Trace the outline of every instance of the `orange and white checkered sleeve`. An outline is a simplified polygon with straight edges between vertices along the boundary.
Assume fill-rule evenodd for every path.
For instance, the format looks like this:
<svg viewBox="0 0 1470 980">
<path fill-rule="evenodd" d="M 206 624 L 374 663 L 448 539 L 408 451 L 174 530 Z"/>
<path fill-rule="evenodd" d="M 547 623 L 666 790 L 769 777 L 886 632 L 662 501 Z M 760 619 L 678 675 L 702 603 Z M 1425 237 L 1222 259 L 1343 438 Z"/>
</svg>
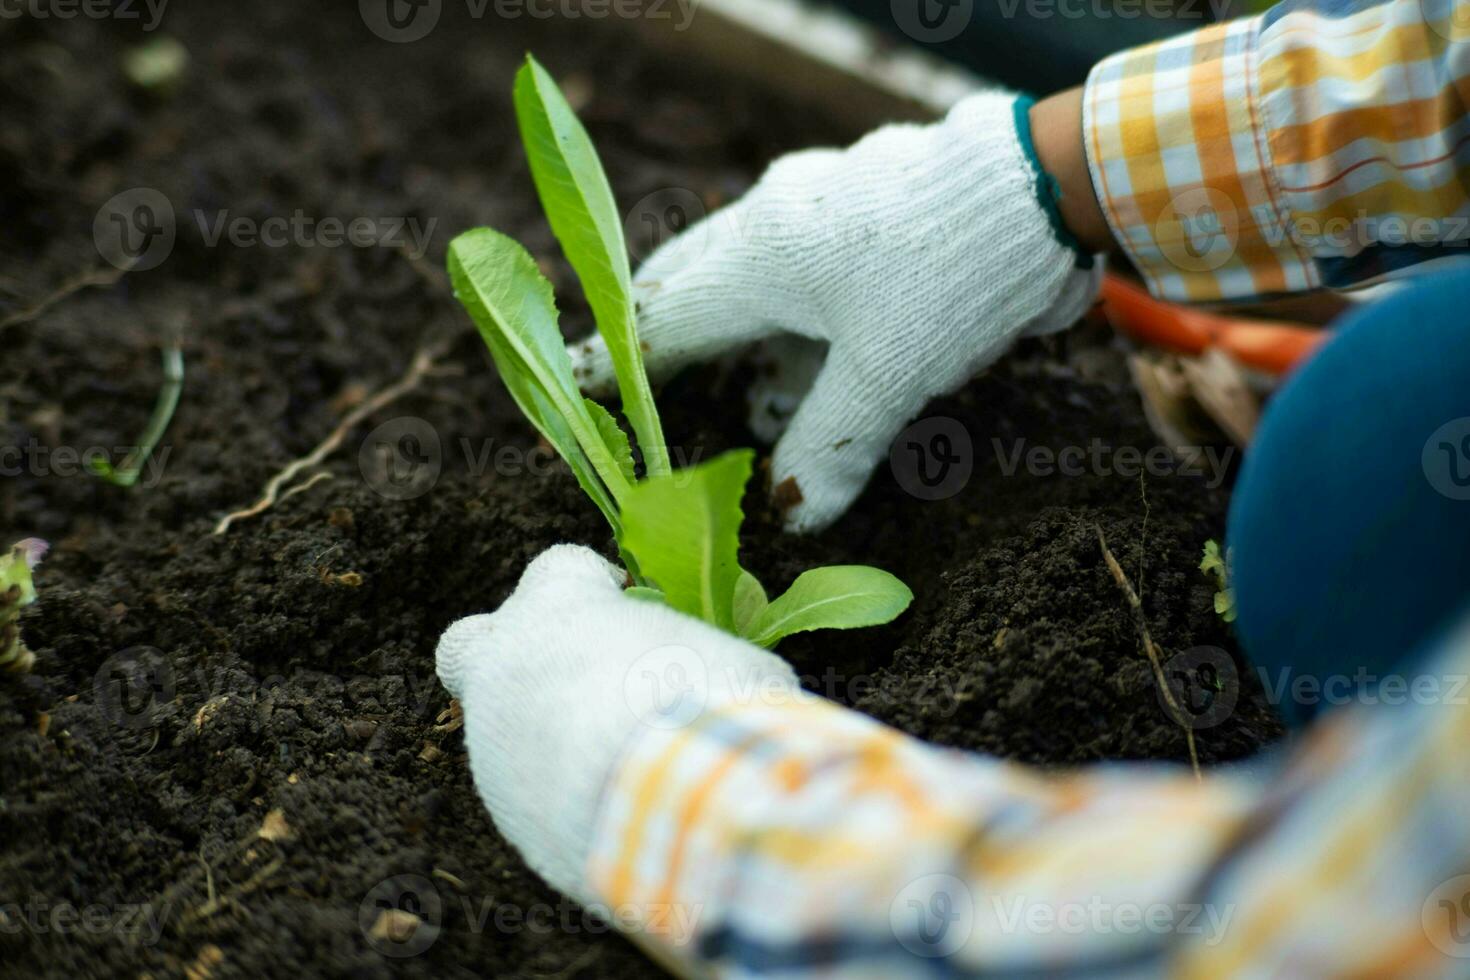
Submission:
<svg viewBox="0 0 1470 980">
<path fill-rule="evenodd" d="M 1436 261 L 1464 259 L 1470 250 L 1470 0 L 1288 0 L 1261 16 L 1225 23 L 1107 58 L 1091 71 L 1084 98 L 1084 138 L 1093 184 L 1116 241 L 1156 295 L 1178 301 L 1235 300 L 1325 287 L 1348 288 L 1386 279 Z"/>
<path fill-rule="evenodd" d="M 812 697 L 756 697 L 637 732 L 604 790 L 585 876 L 595 907 L 676 972 L 688 975 L 818 977 L 1046 976 L 1051 977 L 1391 976 L 1464 977 L 1470 949 L 1470 767 L 1466 677 L 1470 664 L 1469 623 L 1425 666 L 1412 701 L 1344 708 L 1319 725 L 1284 763 L 1254 776 L 1208 774 L 1201 783 L 1180 767 L 1121 763 L 1050 775 L 1005 761 L 932 747 L 852 711 Z"/>
</svg>

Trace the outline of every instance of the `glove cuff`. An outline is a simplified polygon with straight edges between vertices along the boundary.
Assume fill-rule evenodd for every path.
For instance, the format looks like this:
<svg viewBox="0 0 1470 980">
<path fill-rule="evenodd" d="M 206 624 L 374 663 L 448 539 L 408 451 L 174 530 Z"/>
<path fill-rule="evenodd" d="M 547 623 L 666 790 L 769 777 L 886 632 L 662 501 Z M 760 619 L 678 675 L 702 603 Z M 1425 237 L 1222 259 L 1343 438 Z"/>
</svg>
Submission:
<svg viewBox="0 0 1470 980">
<path fill-rule="evenodd" d="M 1032 131 L 1030 113 L 1037 100 L 1028 96 L 1016 98 L 1013 108 L 1017 136 L 1024 155 L 1033 173 L 1035 194 L 1056 239 L 1076 254 L 1076 268 L 1087 270 L 1093 267 L 1095 257 L 1084 248 L 1066 226 L 1059 207 L 1063 194 L 1060 184 L 1043 166 L 1036 150 Z"/>
</svg>

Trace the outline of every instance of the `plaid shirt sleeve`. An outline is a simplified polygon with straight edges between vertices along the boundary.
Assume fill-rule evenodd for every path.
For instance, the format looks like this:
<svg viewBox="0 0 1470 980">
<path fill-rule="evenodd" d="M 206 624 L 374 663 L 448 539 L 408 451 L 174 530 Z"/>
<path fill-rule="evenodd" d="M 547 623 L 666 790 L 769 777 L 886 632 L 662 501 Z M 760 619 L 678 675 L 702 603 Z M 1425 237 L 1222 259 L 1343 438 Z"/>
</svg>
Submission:
<svg viewBox="0 0 1470 980">
<path fill-rule="evenodd" d="M 999 760 L 927 746 L 859 714 L 813 698 L 729 705 L 682 726 L 639 728 L 604 792 L 587 871 L 589 886 L 607 905 L 602 910 L 667 965 L 686 975 L 890 978 L 959 975 L 1010 977 L 1465 976 L 1470 967 L 1470 767 L 1465 681 L 1470 663 L 1469 623 L 1430 660 L 1407 704 L 1346 708 L 1321 725 L 1265 779 L 1213 774 L 1201 781 L 1173 766 L 1121 763 L 1052 776 Z"/>
<path fill-rule="evenodd" d="M 1084 96 L 1084 137 L 1095 190 L 1117 241 L 1156 295 L 1178 301 L 1231 300 L 1325 287 L 1342 288 L 1378 281 L 1424 263 L 1470 255 L 1470 0 L 1287 0 L 1261 16 L 1226 23 L 1110 57 L 1092 70 Z"/>
</svg>

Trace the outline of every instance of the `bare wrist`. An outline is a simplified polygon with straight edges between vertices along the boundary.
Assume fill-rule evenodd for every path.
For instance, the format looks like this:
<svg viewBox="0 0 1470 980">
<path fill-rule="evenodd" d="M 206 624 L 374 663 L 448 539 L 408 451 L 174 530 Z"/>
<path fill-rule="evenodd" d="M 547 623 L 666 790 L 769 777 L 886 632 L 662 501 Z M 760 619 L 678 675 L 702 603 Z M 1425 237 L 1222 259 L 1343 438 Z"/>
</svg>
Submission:
<svg viewBox="0 0 1470 980">
<path fill-rule="evenodd" d="M 1077 87 L 1040 100 L 1029 111 L 1036 154 L 1042 167 L 1053 179 L 1061 192 L 1057 204 L 1063 222 L 1082 247 L 1092 253 L 1105 253 L 1113 249 L 1114 241 L 1093 187 L 1084 147 L 1082 122 L 1083 88 Z"/>
</svg>

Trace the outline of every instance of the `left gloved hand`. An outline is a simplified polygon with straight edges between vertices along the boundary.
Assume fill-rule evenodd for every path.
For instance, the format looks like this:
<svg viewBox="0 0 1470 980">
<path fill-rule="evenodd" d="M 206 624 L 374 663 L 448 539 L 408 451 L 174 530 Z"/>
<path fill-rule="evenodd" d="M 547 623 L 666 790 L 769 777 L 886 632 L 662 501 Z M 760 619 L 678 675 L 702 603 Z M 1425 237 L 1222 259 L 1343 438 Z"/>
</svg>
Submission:
<svg viewBox="0 0 1470 980">
<path fill-rule="evenodd" d="M 463 618 L 446 630 L 437 650 L 437 670 L 442 683 L 460 702 L 474 783 L 501 833 L 521 852 L 529 866 L 555 888 L 585 904 L 596 899 L 585 888 L 584 874 L 601 792 L 626 743 L 642 725 L 673 727 L 693 723 L 701 714 L 741 698 L 803 697 L 792 667 L 775 655 L 658 602 L 624 596 L 625 573 L 587 548 L 559 544 L 529 564 L 515 592 L 496 613 Z"/>
</svg>

